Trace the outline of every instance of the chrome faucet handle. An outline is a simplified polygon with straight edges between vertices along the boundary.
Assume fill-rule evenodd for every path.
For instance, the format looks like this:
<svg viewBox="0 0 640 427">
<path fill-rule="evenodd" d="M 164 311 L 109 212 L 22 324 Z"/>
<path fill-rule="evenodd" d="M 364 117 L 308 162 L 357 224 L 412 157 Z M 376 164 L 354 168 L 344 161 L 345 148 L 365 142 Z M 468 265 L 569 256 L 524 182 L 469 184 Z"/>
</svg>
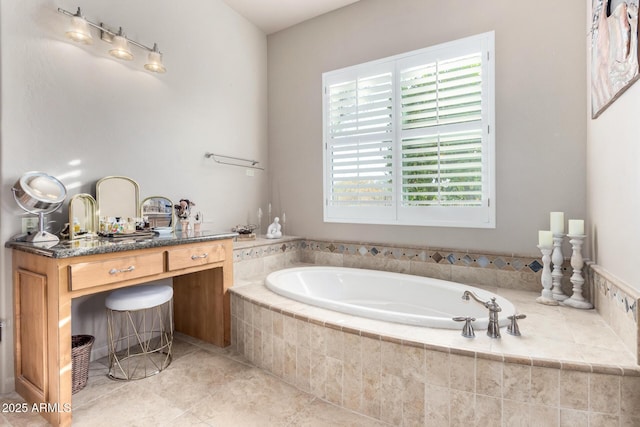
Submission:
<svg viewBox="0 0 640 427">
<path fill-rule="evenodd" d="M 495 297 L 491 297 L 491 299 L 485 303 L 485 305 L 489 310 L 494 312 L 498 312 L 502 311 L 502 309 L 496 301 L 496 299 Z"/>
<path fill-rule="evenodd" d="M 452 320 L 460 322 L 464 321 L 465 322 L 463 326 L 462 332 L 462 336 L 468 338 L 474 338 L 475 334 L 473 326 L 471 322 L 475 321 L 476 319 L 472 317 L 466 316 L 467 317 L 461 316 L 457 316 L 459 317 L 453 317 Z"/>
<path fill-rule="evenodd" d="M 522 319 L 526 318 L 526 314 L 515 314 L 511 316 L 506 317 L 510 320 L 510 324 L 507 328 L 507 332 L 512 335 L 517 336 L 521 336 L 521 335 L 517 321 L 518 319 Z"/>
</svg>

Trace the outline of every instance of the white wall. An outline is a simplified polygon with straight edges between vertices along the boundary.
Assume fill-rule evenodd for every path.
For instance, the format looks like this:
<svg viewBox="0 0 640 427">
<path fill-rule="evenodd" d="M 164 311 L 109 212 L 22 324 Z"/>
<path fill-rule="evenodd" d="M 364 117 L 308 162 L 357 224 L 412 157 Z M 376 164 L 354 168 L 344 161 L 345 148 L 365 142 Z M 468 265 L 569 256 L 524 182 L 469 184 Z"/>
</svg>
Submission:
<svg viewBox="0 0 640 427">
<path fill-rule="evenodd" d="M 584 218 L 586 214 L 585 157 L 585 68 L 584 29 L 585 4 L 551 0 L 516 2 L 509 0 L 476 1 L 456 0 L 363 0 L 347 7 L 268 36 L 269 106 L 269 149 L 273 173 L 272 198 L 277 209 L 286 211 L 288 224 L 294 234 L 308 237 L 406 244 L 524 254 L 537 254 L 537 230 L 549 228 L 549 211 L 565 211 L 568 218 Z M 495 29 L 496 45 L 496 66 L 497 228 L 491 230 L 337 224 L 322 223 L 322 141 L 321 76 L 323 72 L 424 47 Z"/>
<path fill-rule="evenodd" d="M 244 169 L 219 165 L 203 158 L 206 151 L 258 159 L 267 167 L 266 80 L 266 36 L 219 0 L 191 0 L 187 2 L 164 0 L 111 1 L 85 0 L 34 0 L 26 1 L 0 0 L 1 84 L 0 172 L 2 176 L 0 218 L 0 236 L 4 242 L 20 231 L 20 212 L 9 190 L 22 173 L 32 170 L 43 170 L 61 178 L 69 188 L 69 195 L 84 192 L 94 193 L 95 181 L 106 175 L 126 175 L 140 182 L 141 196 L 164 195 L 176 201 L 184 197 L 195 201 L 197 209 L 203 212 L 207 228 L 229 230 L 233 225 L 254 221 L 258 206 L 267 206 L 268 174 L 260 172 L 249 178 Z M 58 6 L 73 12 L 80 5 L 87 18 L 111 27 L 122 26 L 129 37 L 147 45 L 158 43 L 168 70 L 165 75 L 153 75 L 141 69 L 146 55 L 132 47 L 141 59 L 132 64 L 116 61 L 107 55 L 107 46 L 94 34 L 94 45 L 85 47 L 73 44 L 63 36 L 69 19 L 56 12 Z M 11 252 L 0 247 L 0 319 L 12 320 Z M 0 392 L 13 389 L 12 334 L 4 333 L 0 345 Z M 100 301 L 82 301 L 74 306 L 74 333 L 88 333 L 83 328 L 92 328 L 91 307 L 101 307 Z M 80 162 L 77 166 L 69 166 L 74 159 Z"/>
<path fill-rule="evenodd" d="M 625 92 L 595 120 L 591 119 L 590 91 L 586 107 L 588 139 L 587 163 L 588 215 L 591 222 L 588 231 L 591 243 L 593 260 L 603 268 L 632 287 L 640 291 L 640 271 L 637 267 L 637 261 L 640 257 L 640 248 L 637 244 L 636 237 L 640 236 L 640 128 L 638 124 L 638 112 L 640 112 L 640 83 L 636 82 Z M 591 19 L 591 0 L 586 0 L 588 17 L 587 28 L 590 29 Z M 589 33 L 586 40 L 589 66 L 591 37 Z M 586 74 L 590 80 L 590 66 Z"/>
</svg>

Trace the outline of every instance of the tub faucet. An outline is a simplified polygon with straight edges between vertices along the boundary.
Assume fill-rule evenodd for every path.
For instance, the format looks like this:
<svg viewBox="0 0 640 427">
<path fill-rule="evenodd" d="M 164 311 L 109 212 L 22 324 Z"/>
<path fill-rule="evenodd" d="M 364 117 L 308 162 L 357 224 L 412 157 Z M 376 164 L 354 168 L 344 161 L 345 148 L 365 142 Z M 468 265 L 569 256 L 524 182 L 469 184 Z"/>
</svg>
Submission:
<svg viewBox="0 0 640 427">
<path fill-rule="evenodd" d="M 462 299 L 468 301 L 471 297 L 477 302 L 483 305 L 489 309 L 489 322 L 487 330 L 487 335 L 492 338 L 501 338 L 498 318 L 498 313 L 502 310 L 496 301 L 496 297 L 492 297 L 489 301 L 483 301 L 474 293 L 466 289 L 463 294 Z"/>
</svg>

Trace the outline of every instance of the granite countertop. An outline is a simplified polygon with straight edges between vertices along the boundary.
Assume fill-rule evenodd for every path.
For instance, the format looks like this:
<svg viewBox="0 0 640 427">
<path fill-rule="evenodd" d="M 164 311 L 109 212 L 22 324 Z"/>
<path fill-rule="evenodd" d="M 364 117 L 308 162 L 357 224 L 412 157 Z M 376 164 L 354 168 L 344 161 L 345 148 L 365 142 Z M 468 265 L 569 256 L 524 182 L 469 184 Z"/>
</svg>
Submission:
<svg viewBox="0 0 640 427">
<path fill-rule="evenodd" d="M 233 232 L 207 231 L 185 233 L 175 232 L 165 235 L 159 235 L 147 233 L 133 234 L 116 238 L 100 237 L 90 237 L 72 240 L 63 240 L 53 246 L 49 243 L 30 243 L 22 241 L 9 241 L 5 243 L 5 247 L 52 258 L 66 258 L 79 256 L 101 254 L 158 247 L 178 245 L 234 238 L 239 234 Z"/>
</svg>

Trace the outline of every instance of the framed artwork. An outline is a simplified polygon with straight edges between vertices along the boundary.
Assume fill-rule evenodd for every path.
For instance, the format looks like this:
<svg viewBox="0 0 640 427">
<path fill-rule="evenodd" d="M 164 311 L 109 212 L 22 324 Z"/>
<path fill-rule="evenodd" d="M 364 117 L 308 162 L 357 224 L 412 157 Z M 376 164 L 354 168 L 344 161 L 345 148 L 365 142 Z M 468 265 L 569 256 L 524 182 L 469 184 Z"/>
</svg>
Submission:
<svg viewBox="0 0 640 427">
<path fill-rule="evenodd" d="M 591 91 L 592 119 L 596 118 L 639 78 L 638 23 L 638 4 L 640 0 L 593 0 L 592 7 L 593 12 L 591 34 Z"/>
</svg>

